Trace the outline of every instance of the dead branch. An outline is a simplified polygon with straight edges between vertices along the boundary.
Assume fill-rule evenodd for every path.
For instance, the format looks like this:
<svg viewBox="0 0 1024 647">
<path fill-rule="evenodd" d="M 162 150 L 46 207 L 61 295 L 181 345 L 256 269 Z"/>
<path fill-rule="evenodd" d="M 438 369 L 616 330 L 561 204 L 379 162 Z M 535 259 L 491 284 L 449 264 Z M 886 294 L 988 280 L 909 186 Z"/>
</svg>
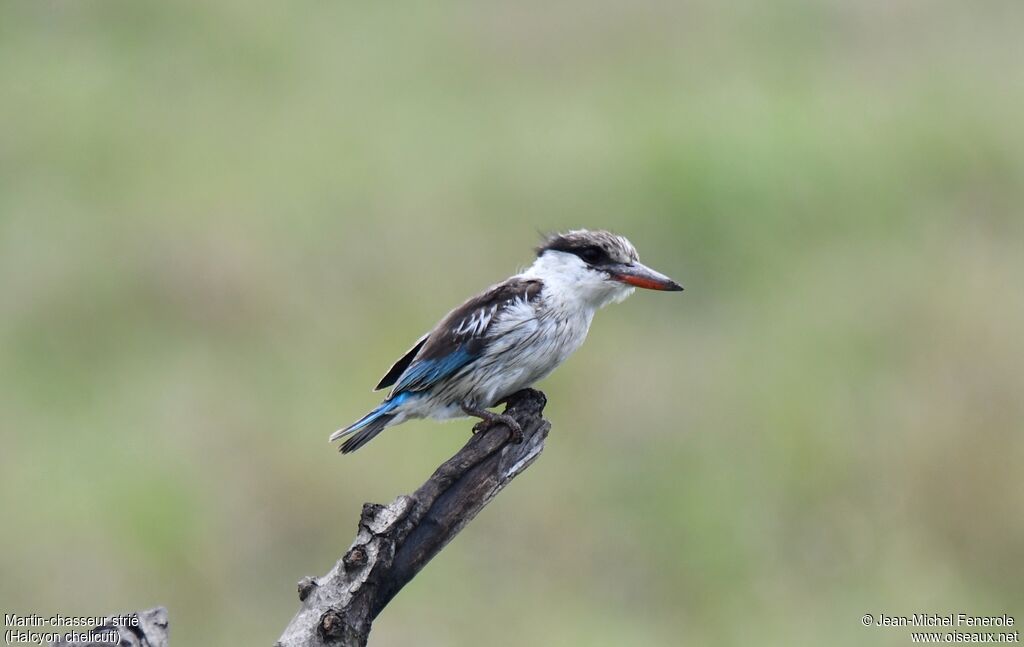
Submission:
<svg viewBox="0 0 1024 647">
<path fill-rule="evenodd" d="M 541 453 L 550 425 L 542 416 L 546 400 L 544 393 L 527 388 L 509 398 L 505 412 L 519 422 L 523 432 L 523 442 L 508 445 L 509 429 L 502 425 L 472 437 L 460 451 L 440 466 L 428 480 L 411 495 L 402 495 L 389 505 L 364 504 L 355 540 L 330 572 L 319 578 L 304 577 L 298 584 L 301 607 L 274 647 L 361 647 L 366 645 L 372 622 L 397 593 L 514 478 L 528 467 Z"/>
</svg>

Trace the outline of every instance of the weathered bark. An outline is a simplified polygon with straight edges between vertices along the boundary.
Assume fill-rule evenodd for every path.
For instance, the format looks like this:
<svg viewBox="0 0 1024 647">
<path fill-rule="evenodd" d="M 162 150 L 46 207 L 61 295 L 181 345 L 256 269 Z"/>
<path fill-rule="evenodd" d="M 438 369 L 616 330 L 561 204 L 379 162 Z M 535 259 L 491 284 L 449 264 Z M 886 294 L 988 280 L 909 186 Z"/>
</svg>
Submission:
<svg viewBox="0 0 1024 647">
<path fill-rule="evenodd" d="M 304 577 L 298 584 L 301 607 L 274 647 L 365 647 L 372 622 L 396 594 L 515 477 L 525 470 L 541 454 L 550 425 L 542 416 L 546 398 L 540 391 L 526 389 L 511 396 L 504 412 L 516 420 L 523 430 L 522 443 L 508 444 L 512 432 L 502 424 L 473 436 L 462 449 L 446 462 L 412 495 L 403 495 L 387 506 L 367 503 L 363 507 L 355 540 L 333 569 L 321 578 Z M 56 641 L 52 647 L 105 647 L 113 643 L 123 647 L 168 647 L 168 610 L 161 607 L 115 617 L 93 630 L 81 630 L 94 638 L 88 642 Z M 137 616 L 138 623 L 124 619 Z"/>
<path fill-rule="evenodd" d="M 150 610 L 110 617 L 106 623 L 91 630 L 83 628 L 75 628 L 75 632 L 90 635 L 93 639 L 81 642 L 69 642 L 62 639 L 52 643 L 53 647 L 108 647 L 113 644 L 122 647 L 167 647 L 169 630 L 167 610 L 161 606 Z M 137 623 L 125 619 L 137 617 Z M 114 635 L 119 635 L 118 639 L 114 640 Z"/>
<path fill-rule="evenodd" d="M 518 444 L 508 444 L 509 428 L 499 424 L 485 433 L 475 434 L 458 453 L 441 465 L 413 495 L 402 495 L 389 505 L 364 504 L 356 538 L 349 549 L 328 574 L 319 578 L 303 578 L 298 585 L 301 607 L 274 647 L 361 647 L 366 645 L 372 622 L 394 596 L 499 492 L 541 454 L 550 425 L 542 416 L 546 400 L 544 393 L 528 388 L 510 397 L 505 411 L 523 427 L 523 441 Z"/>
</svg>

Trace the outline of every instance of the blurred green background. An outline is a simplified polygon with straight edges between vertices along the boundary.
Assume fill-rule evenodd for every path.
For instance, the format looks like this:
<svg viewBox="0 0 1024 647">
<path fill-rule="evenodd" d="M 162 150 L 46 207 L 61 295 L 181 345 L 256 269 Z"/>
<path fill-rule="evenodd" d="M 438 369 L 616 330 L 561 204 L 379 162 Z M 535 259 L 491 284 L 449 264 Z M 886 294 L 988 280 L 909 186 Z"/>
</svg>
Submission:
<svg viewBox="0 0 1024 647">
<path fill-rule="evenodd" d="M 784 2 L 273 3 L 8 0 L 0 5 L 0 505 L 0 607 L 4 612 L 92 614 L 167 605 L 175 645 L 272 644 L 297 608 L 295 581 L 326 572 L 351 541 L 362 501 L 386 502 L 415 487 L 466 440 L 471 422 L 415 422 L 390 430 L 354 456 L 336 455 L 325 437 L 377 404 L 369 389 L 413 340 L 462 299 L 530 263 L 538 230 L 605 226 L 631 237 L 646 262 L 686 284 L 684 294 L 642 293 L 599 314 L 584 348 L 543 384 L 554 428 L 544 456 L 399 595 L 374 626 L 376 645 L 905 645 L 909 631 L 861 627 L 862 614 L 1024 612 L 1024 286 L 1024 5 L 1018 1 Z"/>
</svg>

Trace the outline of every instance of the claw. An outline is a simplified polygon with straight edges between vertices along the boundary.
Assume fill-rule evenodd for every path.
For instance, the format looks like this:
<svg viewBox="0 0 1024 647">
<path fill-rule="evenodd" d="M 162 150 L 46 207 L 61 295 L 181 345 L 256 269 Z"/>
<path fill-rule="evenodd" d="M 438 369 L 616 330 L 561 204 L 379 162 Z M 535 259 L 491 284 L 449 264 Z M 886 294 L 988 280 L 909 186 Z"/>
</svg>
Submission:
<svg viewBox="0 0 1024 647">
<path fill-rule="evenodd" d="M 506 414 L 497 414 L 486 410 L 463 407 L 464 412 L 469 415 L 481 418 L 480 422 L 476 423 L 472 429 L 474 435 L 485 432 L 497 425 L 504 425 L 509 429 L 510 433 L 508 442 L 515 444 L 522 442 L 523 438 L 523 431 L 517 420 Z"/>
<path fill-rule="evenodd" d="M 517 421 L 513 418 L 504 414 L 500 414 L 500 419 L 508 428 L 510 432 L 509 438 L 509 442 L 513 444 L 520 444 L 523 440 L 523 430 Z"/>
</svg>

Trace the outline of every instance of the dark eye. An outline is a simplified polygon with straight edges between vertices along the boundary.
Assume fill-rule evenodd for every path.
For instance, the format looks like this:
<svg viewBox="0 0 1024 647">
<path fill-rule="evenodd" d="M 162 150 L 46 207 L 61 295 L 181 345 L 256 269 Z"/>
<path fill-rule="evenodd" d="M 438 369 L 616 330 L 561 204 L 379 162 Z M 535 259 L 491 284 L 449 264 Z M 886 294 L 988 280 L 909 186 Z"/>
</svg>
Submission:
<svg viewBox="0 0 1024 647">
<path fill-rule="evenodd" d="M 583 261 L 589 264 L 595 264 L 602 260 L 604 256 L 603 251 L 596 247 L 586 247 L 579 250 L 577 254 Z"/>
</svg>

